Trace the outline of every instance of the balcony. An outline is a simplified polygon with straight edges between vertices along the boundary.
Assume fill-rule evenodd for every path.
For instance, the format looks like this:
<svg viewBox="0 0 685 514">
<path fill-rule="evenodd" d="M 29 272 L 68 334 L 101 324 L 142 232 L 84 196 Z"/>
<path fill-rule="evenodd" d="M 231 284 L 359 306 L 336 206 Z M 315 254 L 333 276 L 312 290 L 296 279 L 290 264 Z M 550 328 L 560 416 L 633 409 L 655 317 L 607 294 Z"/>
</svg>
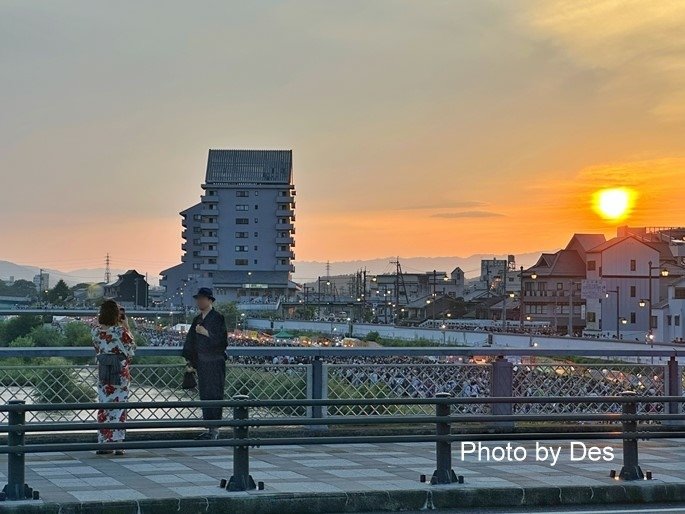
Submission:
<svg viewBox="0 0 685 514">
<path fill-rule="evenodd" d="M 217 236 L 204 236 L 200 237 L 200 243 L 203 244 L 216 244 L 220 241 L 219 240 Z"/>
<path fill-rule="evenodd" d="M 294 245 L 295 243 L 294 238 L 290 236 L 286 236 L 288 237 L 277 237 L 276 239 L 276 243 L 279 244 L 285 244 Z"/>
<path fill-rule="evenodd" d="M 201 200 L 202 204 L 219 203 L 219 196 L 217 195 L 205 195 L 201 196 Z"/>
<path fill-rule="evenodd" d="M 212 209 L 205 207 L 203 207 L 200 211 L 200 215 L 202 216 L 206 216 L 217 217 L 219 213 L 219 209 Z"/>
<path fill-rule="evenodd" d="M 295 269 L 294 265 L 290 264 L 276 264 L 274 268 L 277 271 L 286 271 L 293 272 L 296 270 Z"/>
<path fill-rule="evenodd" d="M 218 264 L 208 264 L 202 263 L 204 264 L 200 264 L 200 270 L 207 271 L 214 271 L 219 269 L 218 266 Z"/>
<path fill-rule="evenodd" d="M 220 225 L 216 222 L 212 223 L 204 221 L 200 223 L 200 228 L 203 230 L 218 230 L 219 226 Z"/>
<path fill-rule="evenodd" d="M 277 203 L 283 204 L 287 204 L 294 203 L 295 199 L 293 196 L 278 196 L 277 199 Z"/>
<path fill-rule="evenodd" d="M 294 225 L 291 221 L 286 223 L 278 223 L 276 226 L 278 230 L 288 230 L 292 232 L 294 232 Z"/>
<path fill-rule="evenodd" d="M 188 244 L 185 242 L 181 244 L 181 248 L 183 251 L 187 251 L 188 247 Z"/>
<path fill-rule="evenodd" d="M 289 250 L 281 251 L 283 250 L 277 250 L 275 254 L 276 258 L 285 258 L 294 259 L 295 255 L 293 251 Z"/>
<path fill-rule="evenodd" d="M 202 257 L 218 257 L 218 250 L 200 250 L 199 252 L 199 256 Z"/>
</svg>

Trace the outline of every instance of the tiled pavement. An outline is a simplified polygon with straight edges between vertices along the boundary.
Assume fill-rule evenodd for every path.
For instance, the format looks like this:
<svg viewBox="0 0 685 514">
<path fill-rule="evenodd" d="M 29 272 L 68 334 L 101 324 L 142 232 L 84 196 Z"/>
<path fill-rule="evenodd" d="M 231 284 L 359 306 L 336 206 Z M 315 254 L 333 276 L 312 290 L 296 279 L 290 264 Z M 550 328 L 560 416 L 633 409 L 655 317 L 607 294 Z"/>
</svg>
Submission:
<svg viewBox="0 0 685 514">
<path fill-rule="evenodd" d="M 242 494 L 226 492 L 218 487 L 219 479 L 230 477 L 232 470 L 232 450 L 221 448 L 195 448 L 171 450 L 129 450 L 124 457 L 97 456 L 92 453 L 81 452 L 68 455 L 61 453 L 27 455 L 27 484 L 40 491 L 43 500 L 57 502 L 116 500 Z M 271 492 L 325 492 L 412 489 L 432 487 L 419 481 L 420 474 L 432 475 L 435 465 L 435 449 L 433 444 L 361 444 L 353 445 L 271 446 L 251 450 L 251 473 L 255 480 L 265 482 L 265 492 L 253 491 L 248 494 L 263 494 Z M 512 443 L 527 448 L 528 456 L 523 462 L 479 462 L 475 456 L 469 455 L 462 462 L 459 443 L 454 444 L 453 466 L 457 474 L 463 475 L 468 486 L 496 487 L 519 487 L 553 485 L 599 485 L 616 483 L 607 477 L 610 469 L 621 469 L 621 442 L 585 441 L 587 445 L 614 447 L 615 459 L 611 462 L 570 461 L 568 441 L 546 441 L 546 445 L 562 447 L 559 463 L 552 467 L 548 463 L 534 461 L 535 442 Z M 664 439 L 640 443 L 640 460 L 643 470 L 652 470 L 655 481 L 685 483 L 685 444 L 680 440 Z M 0 458 L 0 481 L 5 482 L 6 455 Z M 492 442 L 483 445 L 491 448 L 505 444 Z"/>
</svg>

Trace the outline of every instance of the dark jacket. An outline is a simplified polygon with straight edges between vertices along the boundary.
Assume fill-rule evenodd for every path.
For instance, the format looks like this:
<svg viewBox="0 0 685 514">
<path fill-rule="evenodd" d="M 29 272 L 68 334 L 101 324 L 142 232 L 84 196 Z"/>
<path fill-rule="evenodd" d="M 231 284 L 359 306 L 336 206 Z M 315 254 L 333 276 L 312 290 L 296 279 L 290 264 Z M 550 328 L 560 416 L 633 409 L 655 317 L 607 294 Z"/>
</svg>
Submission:
<svg viewBox="0 0 685 514">
<path fill-rule="evenodd" d="M 190 362 L 193 367 L 197 369 L 197 363 L 199 358 L 211 358 L 221 356 L 225 357 L 225 351 L 228 345 L 228 337 L 225 319 L 220 313 L 213 309 L 203 319 L 201 314 L 195 317 L 187 334 L 182 353 L 183 357 Z M 195 328 L 199 325 L 203 326 L 209 332 L 209 336 L 205 336 L 197 333 Z"/>
</svg>

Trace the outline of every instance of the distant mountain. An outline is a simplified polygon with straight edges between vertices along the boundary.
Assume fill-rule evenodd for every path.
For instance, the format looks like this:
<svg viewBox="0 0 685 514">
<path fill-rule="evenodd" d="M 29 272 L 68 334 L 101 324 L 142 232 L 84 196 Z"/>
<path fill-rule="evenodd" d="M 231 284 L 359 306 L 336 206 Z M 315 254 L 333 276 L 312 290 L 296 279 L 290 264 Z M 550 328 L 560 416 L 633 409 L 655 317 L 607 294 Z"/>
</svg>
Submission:
<svg viewBox="0 0 685 514">
<path fill-rule="evenodd" d="M 94 269 L 80 269 L 67 272 L 51 269 L 43 269 L 49 276 L 50 286 L 53 287 L 60 279 L 63 280 L 70 286 L 85 282 L 103 282 L 105 271 L 102 267 Z M 7 280 L 11 277 L 15 279 L 33 280 L 34 276 L 39 273 L 39 268 L 34 266 L 16 264 L 8 261 L 4 261 L 0 260 L 0 279 Z M 112 276 L 116 278 L 117 274 L 124 273 L 124 270 L 111 270 Z"/>
<path fill-rule="evenodd" d="M 506 258 L 506 255 L 478 254 L 467 257 L 423 257 L 399 258 L 404 272 L 426 272 L 434 270 L 451 272 L 455 267 L 460 267 L 465 273 L 467 278 L 472 278 L 479 275 L 481 259 Z M 352 274 L 361 269 L 366 268 L 368 273 L 373 275 L 394 272 L 395 266 L 389 263 L 397 257 L 388 257 L 364 260 L 344 261 L 330 261 L 330 275 Z M 105 268 L 87 268 L 67 272 L 51 269 L 43 270 L 50 274 L 50 284 L 51 288 L 60 279 L 64 280 L 70 286 L 84 282 L 102 282 L 104 278 Z M 295 261 L 295 267 L 294 280 L 298 282 L 308 282 L 326 274 L 326 262 L 312 261 Z M 18 264 L 0 260 L 0 279 L 6 280 L 10 278 L 32 280 L 35 275 L 39 273 L 39 267 Z M 531 252 L 515 255 L 517 266 L 522 265 L 528 267 L 535 263 L 539 257 L 541 252 Z M 113 279 L 126 270 L 111 270 Z M 152 284 L 157 277 L 150 275 L 150 281 Z"/>
<path fill-rule="evenodd" d="M 426 272 L 434 270 L 451 272 L 454 268 L 459 267 L 464 271 L 467 278 L 472 278 L 480 274 L 480 263 L 481 259 L 506 258 L 506 255 L 478 254 L 467 257 L 424 257 L 398 258 L 404 272 Z M 366 260 L 344 261 L 330 261 L 330 275 L 337 275 L 352 274 L 361 269 L 366 268 L 369 274 L 393 273 L 395 269 L 395 265 L 389 263 L 397 257 L 388 257 Z M 300 282 L 308 282 L 326 274 L 327 263 L 316 261 L 295 261 L 295 267 L 294 280 Z M 542 252 L 530 252 L 515 255 L 517 266 L 529 267 L 537 261 Z"/>
</svg>

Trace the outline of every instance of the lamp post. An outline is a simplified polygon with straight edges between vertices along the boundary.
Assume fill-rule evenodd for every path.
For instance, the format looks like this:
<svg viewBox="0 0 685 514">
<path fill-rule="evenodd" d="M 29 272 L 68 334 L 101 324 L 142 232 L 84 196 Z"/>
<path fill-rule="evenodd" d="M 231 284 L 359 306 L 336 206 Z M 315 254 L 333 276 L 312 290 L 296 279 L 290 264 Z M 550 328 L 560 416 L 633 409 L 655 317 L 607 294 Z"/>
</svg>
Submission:
<svg viewBox="0 0 685 514">
<path fill-rule="evenodd" d="M 641 299 L 639 303 L 640 307 L 644 307 L 649 303 L 647 338 L 653 341 L 653 325 L 652 321 L 653 311 L 652 278 L 652 271 L 660 268 L 660 277 L 666 277 L 670 274 L 667 269 L 657 266 L 653 266 L 652 261 L 648 261 L 648 299 Z"/>
<path fill-rule="evenodd" d="M 520 268 L 520 299 L 519 303 L 520 319 L 520 326 L 523 331 L 524 325 L 524 280 L 523 282 L 524 277 L 523 273 L 525 268 L 522 266 Z"/>
<path fill-rule="evenodd" d="M 624 324 L 627 320 L 620 318 L 620 307 L 619 303 L 620 293 L 620 288 L 617 284 L 616 290 L 607 290 L 605 296 L 608 299 L 610 294 L 616 294 L 616 336 L 617 340 L 620 340 L 620 324 L 623 320 Z"/>
</svg>

